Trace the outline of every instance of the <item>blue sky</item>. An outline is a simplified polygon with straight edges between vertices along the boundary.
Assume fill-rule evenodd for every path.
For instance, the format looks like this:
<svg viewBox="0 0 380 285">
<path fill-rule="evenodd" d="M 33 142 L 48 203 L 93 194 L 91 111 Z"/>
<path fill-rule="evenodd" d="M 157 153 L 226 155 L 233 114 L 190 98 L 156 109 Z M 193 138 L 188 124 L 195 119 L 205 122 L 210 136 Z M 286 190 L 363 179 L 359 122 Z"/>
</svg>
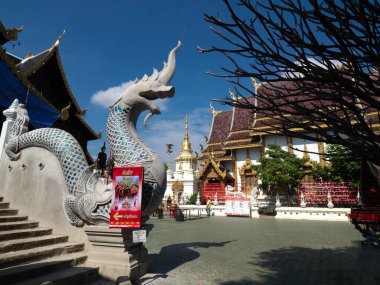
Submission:
<svg viewBox="0 0 380 285">
<path fill-rule="evenodd" d="M 146 73 L 150 75 L 153 67 L 160 69 L 170 50 L 181 40 L 183 45 L 177 55 L 177 68 L 171 84 L 176 88 L 176 96 L 159 103 L 163 114 L 151 117 L 145 130 L 141 124 L 145 114 L 140 117 L 137 128 L 143 140 L 155 150 L 166 161 L 166 144 L 171 143 L 175 145 L 173 155 L 177 156 L 183 139 L 185 114 L 189 114 L 189 134 L 193 149 L 199 152 L 199 143 L 205 145 L 204 135 L 208 135 L 212 119 L 209 105 L 212 98 L 220 99 L 226 97 L 231 84 L 222 79 L 206 75 L 206 71 L 219 72 L 222 65 L 226 65 L 226 61 L 222 56 L 214 54 L 200 54 L 196 47 L 209 47 L 220 42 L 203 19 L 204 12 L 226 18 L 227 14 L 224 4 L 218 0 L 198 1 L 182 0 L 165 0 L 149 1 L 145 0 L 113 1 L 100 0 L 86 1 L 71 0 L 67 1 L 50 1 L 46 0 L 36 1 L 0 0 L 0 19 L 6 27 L 25 27 L 19 35 L 20 46 L 7 45 L 7 51 L 23 58 L 29 51 L 36 55 L 52 46 L 65 28 L 66 32 L 61 42 L 60 53 L 69 84 L 81 107 L 89 109 L 85 119 L 95 131 L 103 130 L 102 140 L 89 142 L 89 151 L 95 157 L 106 139 L 105 128 L 108 111 L 106 107 L 114 103 L 108 98 L 114 96 L 131 80 L 142 77 Z M 216 109 L 226 108 L 213 103 Z"/>
</svg>

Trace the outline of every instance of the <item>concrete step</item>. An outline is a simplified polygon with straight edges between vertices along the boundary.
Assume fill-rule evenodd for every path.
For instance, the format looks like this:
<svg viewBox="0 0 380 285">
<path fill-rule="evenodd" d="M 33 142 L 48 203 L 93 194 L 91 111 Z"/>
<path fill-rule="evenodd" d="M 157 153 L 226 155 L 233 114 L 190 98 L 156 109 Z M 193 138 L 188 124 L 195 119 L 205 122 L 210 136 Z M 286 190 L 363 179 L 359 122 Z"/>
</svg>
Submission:
<svg viewBox="0 0 380 285">
<path fill-rule="evenodd" d="M 81 252 L 58 256 L 46 259 L 42 261 L 11 267 L 0 270 L 0 279 L 2 284 L 9 284 L 17 282 L 21 282 L 33 278 L 40 276 L 47 273 L 51 273 L 59 270 L 82 264 L 87 260 L 87 255 Z"/>
<path fill-rule="evenodd" d="M 9 231 L 1 231 L 0 234 L 0 241 L 4 241 L 14 239 L 21 239 L 25 238 L 43 236 L 52 234 L 52 229 L 46 228 L 36 228 L 32 229 L 13 230 Z"/>
<path fill-rule="evenodd" d="M 0 202 L 0 209 L 8 209 L 10 204 L 9 202 Z"/>
<path fill-rule="evenodd" d="M 47 285 L 80 285 L 92 282 L 98 279 L 98 275 L 99 269 L 91 267 L 84 267 L 76 267 L 68 268 L 54 272 L 31 279 L 22 281 L 18 283 L 14 283 L 14 285 L 38 285 L 42 284 Z"/>
<path fill-rule="evenodd" d="M 18 215 L 16 214 L 18 214 L 18 210 L 14 209 L 0 209 L 0 216 Z"/>
<path fill-rule="evenodd" d="M 17 251 L 31 248 L 35 248 L 41 246 L 49 245 L 54 244 L 63 243 L 68 241 L 68 236 L 56 235 L 48 235 L 46 236 L 34 237 L 22 239 L 14 239 L 6 241 L 0 242 L 0 253 L 5 253 L 11 251 Z"/>
<path fill-rule="evenodd" d="M 63 243 L 59 244 L 43 246 L 36 248 L 10 252 L 4 253 L 0 255 L 0 269 L 8 267 L 15 266 L 40 260 L 55 256 L 76 252 L 82 251 L 84 248 L 84 244 L 72 243 L 66 242 L 68 243 Z"/>
<path fill-rule="evenodd" d="M 7 231 L 21 229 L 29 229 L 38 227 L 39 223 L 40 222 L 34 221 L 20 221 L 18 222 L 14 222 L 0 223 L 0 231 Z"/>
<path fill-rule="evenodd" d="M 12 215 L 10 216 L 0 216 L 0 223 L 14 222 L 21 221 L 26 221 L 28 218 L 28 216 L 16 216 Z"/>
</svg>

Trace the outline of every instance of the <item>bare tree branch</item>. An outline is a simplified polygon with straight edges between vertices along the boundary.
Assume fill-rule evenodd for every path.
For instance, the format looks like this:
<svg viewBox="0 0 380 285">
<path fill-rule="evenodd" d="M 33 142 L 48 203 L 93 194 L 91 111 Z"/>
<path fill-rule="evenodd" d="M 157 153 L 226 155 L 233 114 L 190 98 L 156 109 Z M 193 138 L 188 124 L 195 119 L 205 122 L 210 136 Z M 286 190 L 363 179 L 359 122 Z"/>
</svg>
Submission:
<svg viewBox="0 0 380 285">
<path fill-rule="evenodd" d="M 226 46 L 206 49 L 198 48 L 202 53 L 219 52 L 231 62 L 232 67 L 223 67 L 221 74 L 213 73 L 209 74 L 229 79 L 236 87 L 237 93 L 244 97 L 253 96 L 256 101 L 226 98 L 219 100 L 222 104 L 248 109 L 257 114 L 257 121 L 263 133 L 282 133 L 286 135 L 324 142 L 344 145 L 367 160 L 379 165 L 380 157 L 380 6 L 378 1 L 362 0 L 304 0 L 276 0 L 261 1 L 239 0 L 236 4 L 226 0 L 224 1 L 231 18 L 224 20 L 205 14 L 205 20 L 211 24 L 213 32 L 225 41 Z M 252 77 L 262 82 L 261 87 L 255 92 L 240 79 Z"/>
</svg>

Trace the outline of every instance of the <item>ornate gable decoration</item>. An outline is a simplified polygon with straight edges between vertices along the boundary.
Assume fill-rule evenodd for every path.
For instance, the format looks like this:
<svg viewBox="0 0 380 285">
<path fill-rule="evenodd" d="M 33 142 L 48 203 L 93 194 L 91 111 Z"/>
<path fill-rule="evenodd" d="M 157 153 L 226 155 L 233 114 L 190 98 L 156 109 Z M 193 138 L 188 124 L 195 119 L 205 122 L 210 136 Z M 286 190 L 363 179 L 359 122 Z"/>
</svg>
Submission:
<svg viewBox="0 0 380 285">
<path fill-rule="evenodd" d="M 221 169 L 221 167 L 220 162 L 216 162 L 211 158 L 210 157 L 206 164 L 199 176 L 199 178 L 203 177 L 208 178 L 220 178 L 225 179 L 225 178 L 227 174 L 227 170 L 225 169 Z"/>
</svg>

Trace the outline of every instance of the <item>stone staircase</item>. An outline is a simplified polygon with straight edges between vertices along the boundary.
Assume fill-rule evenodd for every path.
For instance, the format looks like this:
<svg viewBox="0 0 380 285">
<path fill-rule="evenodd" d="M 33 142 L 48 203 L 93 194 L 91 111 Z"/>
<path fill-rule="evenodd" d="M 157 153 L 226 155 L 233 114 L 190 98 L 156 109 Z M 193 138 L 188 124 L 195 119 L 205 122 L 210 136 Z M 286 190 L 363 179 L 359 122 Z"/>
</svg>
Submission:
<svg viewBox="0 0 380 285">
<path fill-rule="evenodd" d="M 72 243 L 68 241 L 69 237 L 62 235 L 54 235 L 52 229 L 38 227 L 39 223 L 35 221 L 29 221 L 27 216 L 22 216 L 18 215 L 18 210 L 9 208 L 9 203 L 3 201 L 3 197 L 0 197 L 0 284 L 21 284 L 25 285 L 40 284 L 48 285 L 53 284 L 65 284 L 76 285 L 97 282 L 98 278 L 98 268 L 84 266 L 87 256 L 84 252 L 84 244 L 78 243 Z"/>
</svg>

